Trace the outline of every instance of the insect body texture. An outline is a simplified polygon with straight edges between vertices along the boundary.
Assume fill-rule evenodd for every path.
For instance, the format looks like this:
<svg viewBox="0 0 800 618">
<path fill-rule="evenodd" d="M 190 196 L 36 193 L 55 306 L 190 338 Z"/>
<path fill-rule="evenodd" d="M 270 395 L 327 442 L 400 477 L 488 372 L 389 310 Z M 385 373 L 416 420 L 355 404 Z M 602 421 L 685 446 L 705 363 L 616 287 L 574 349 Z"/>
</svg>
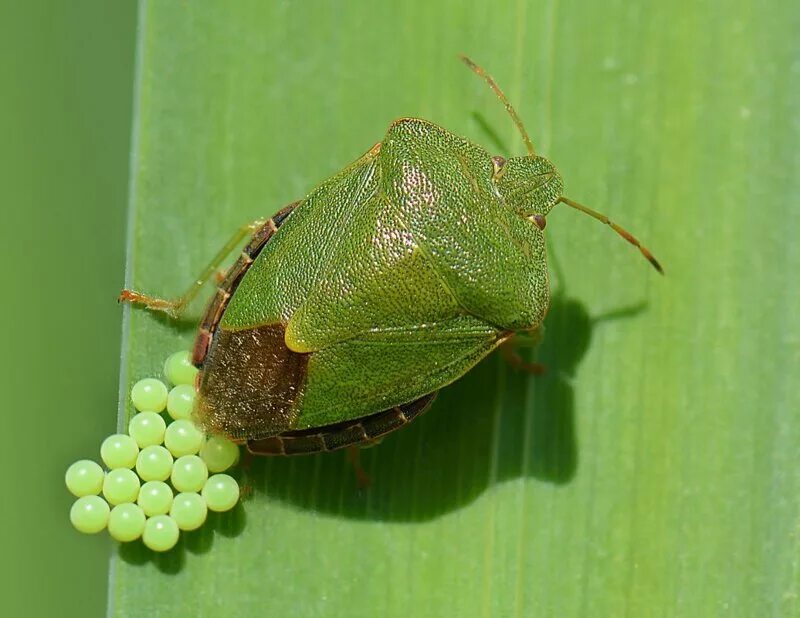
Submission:
<svg viewBox="0 0 800 618">
<path fill-rule="evenodd" d="M 254 453 L 291 454 L 329 450 L 372 440 L 398 428 L 425 411 L 438 390 L 461 377 L 490 352 L 518 332 L 536 332 L 546 315 L 550 296 L 543 231 L 548 213 L 558 203 L 565 203 L 611 226 L 660 270 L 654 256 L 631 235 L 603 215 L 562 196 L 563 181 L 552 163 L 537 154 L 521 122 L 494 81 L 470 60 L 463 60 L 498 93 L 524 138 L 529 155 L 506 160 L 428 121 L 408 117 L 392 122 L 384 138 L 358 160 L 270 219 L 240 229 L 183 297 L 172 302 L 125 290 L 120 298 L 178 316 L 224 258 L 248 234 L 251 240 L 218 288 L 201 323 L 193 359 L 200 369 L 195 416 L 207 430 L 247 442 Z"/>
<path fill-rule="evenodd" d="M 514 205 L 507 203 L 499 187 L 496 167 L 487 151 L 424 120 L 402 119 L 392 124 L 383 142 L 342 172 L 325 182 L 297 205 L 251 264 L 223 313 L 203 367 L 198 415 L 212 428 L 238 438 L 261 438 L 290 430 L 305 429 L 361 418 L 417 399 L 456 380 L 514 331 L 535 329 L 544 317 L 549 299 L 543 232 Z M 543 182 L 554 185 L 553 204 L 559 195 L 560 178 L 550 171 Z"/>
</svg>

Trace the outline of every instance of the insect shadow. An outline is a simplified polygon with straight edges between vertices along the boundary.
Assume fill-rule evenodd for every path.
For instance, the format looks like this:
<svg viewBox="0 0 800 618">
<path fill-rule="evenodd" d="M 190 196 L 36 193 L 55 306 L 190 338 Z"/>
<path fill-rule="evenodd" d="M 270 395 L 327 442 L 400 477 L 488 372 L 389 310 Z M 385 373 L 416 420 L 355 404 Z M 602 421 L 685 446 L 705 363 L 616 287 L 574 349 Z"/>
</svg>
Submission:
<svg viewBox="0 0 800 618">
<path fill-rule="evenodd" d="M 148 313 L 149 318 L 169 327 L 178 333 L 185 334 L 192 334 L 196 333 L 198 326 L 198 316 L 194 315 L 188 316 L 184 316 L 178 319 L 171 317 L 165 313 L 153 311 Z"/>
<path fill-rule="evenodd" d="M 399 521 L 421 521 L 435 518 L 472 502 L 490 486 L 513 478 L 528 477 L 556 485 L 568 483 L 575 475 L 579 462 L 575 431 L 575 399 L 572 381 L 577 368 L 588 349 L 594 329 L 603 322 L 634 316 L 646 307 L 641 304 L 592 318 L 580 302 L 556 291 L 547 319 L 544 340 L 536 351 L 536 360 L 547 367 L 545 375 L 535 377 L 511 368 L 498 353 L 491 356 L 456 383 L 442 390 L 432 408 L 408 427 L 387 437 L 380 445 L 359 451 L 361 464 L 372 482 L 361 488 L 345 453 L 289 458 L 254 458 L 246 479 L 255 492 L 307 509 L 349 518 Z"/>
<path fill-rule="evenodd" d="M 509 152 L 509 150 L 497 131 L 495 130 L 481 113 L 477 112 L 472 112 L 471 117 L 479 127 L 489 141 L 493 146 L 496 152 L 501 153 Z"/>
<path fill-rule="evenodd" d="M 200 555 L 208 553 L 213 547 L 217 536 L 236 537 L 243 531 L 246 525 L 246 509 L 240 501 L 232 510 L 224 513 L 209 512 L 206 522 L 197 530 L 188 532 L 183 531 L 176 546 L 168 552 L 158 553 L 147 549 L 141 541 L 129 543 L 120 543 L 117 547 L 118 556 L 128 564 L 137 565 L 143 565 L 151 563 L 161 572 L 168 575 L 178 574 L 183 569 L 188 554 Z"/>
</svg>

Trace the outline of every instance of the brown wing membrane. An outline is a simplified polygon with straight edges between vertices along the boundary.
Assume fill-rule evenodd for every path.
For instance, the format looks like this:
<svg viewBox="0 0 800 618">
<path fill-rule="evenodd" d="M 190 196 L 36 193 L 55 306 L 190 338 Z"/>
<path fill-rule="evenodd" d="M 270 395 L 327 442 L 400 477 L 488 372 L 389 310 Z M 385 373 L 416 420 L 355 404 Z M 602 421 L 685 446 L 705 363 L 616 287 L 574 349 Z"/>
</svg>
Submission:
<svg viewBox="0 0 800 618">
<path fill-rule="evenodd" d="M 295 415 L 293 406 L 305 379 L 309 355 L 292 352 L 284 343 L 285 326 L 279 324 L 271 324 L 240 331 L 216 330 L 206 356 L 204 370 L 200 376 L 195 416 L 207 432 L 223 434 L 235 439 L 244 440 L 278 434 L 294 425 Z"/>
<path fill-rule="evenodd" d="M 259 455 L 280 455 L 285 456 L 309 454 L 334 451 L 353 445 L 361 445 L 382 437 L 406 425 L 419 416 L 429 408 L 436 396 L 436 391 L 412 402 L 377 413 L 356 421 L 350 421 L 308 430 L 292 431 L 264 439 L 248 441 L 247 448 L 251 453 Z"/>
</svg>

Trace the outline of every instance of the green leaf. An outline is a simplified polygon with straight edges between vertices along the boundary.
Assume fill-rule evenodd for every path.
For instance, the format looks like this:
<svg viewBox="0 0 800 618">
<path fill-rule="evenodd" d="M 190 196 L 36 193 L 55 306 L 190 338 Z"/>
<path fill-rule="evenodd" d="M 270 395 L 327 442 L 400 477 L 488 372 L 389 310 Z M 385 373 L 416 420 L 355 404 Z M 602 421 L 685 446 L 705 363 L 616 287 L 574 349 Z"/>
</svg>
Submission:
<svg viewBox="0 0 800 618">
<path fill-rule="evenodd" d="M 646 241 L 668 273 L 660 278 L 635 251 L 596 222 L 567 207 L 556 208 L 548 223 L 555 297 L 543 346 L 533 355 L 549 368 L 542 378 L 520 375 L 494 356 L 444 392 L 428 415 L 360 456 L 373 485 L 360 490 L 345 454 L 252 461 L 245 477 L 254 490 L 242 507 L 185 538 L 174 552 L 156 557 L 133 544 L 115 555 L 110 600 L 113 613 L 151 615 L 509 616 L 797 615 L 800 571 L 800 398 L 795 387 L 800 350 L 800 288 L 792 282 L 800 270 L 798 146 L 799 139 L 798 4 L 778 3 L 767 12 L 750 3 L 671 3 L 519 2 L 513 11 L 498 3 L 407 1 L 400 3 L 166 2 L 142 4 L 128 283 L 157 295 L 181 292 L 235 228 L 295 200 L 377 142 L 393 118 L 420 115 L 505 155 L 523 153 L 521 140 L 491 92 L 456 60 L 466 52 L 494 74 L 525 121 L 539 152 L 553 159 L 565 179 L 567 195 L 607 214 Z M 165 356 L 192 341 L 191 331 L 137 309 L 126 314 L 126 383 L 157 373 Z"/>
</svg>

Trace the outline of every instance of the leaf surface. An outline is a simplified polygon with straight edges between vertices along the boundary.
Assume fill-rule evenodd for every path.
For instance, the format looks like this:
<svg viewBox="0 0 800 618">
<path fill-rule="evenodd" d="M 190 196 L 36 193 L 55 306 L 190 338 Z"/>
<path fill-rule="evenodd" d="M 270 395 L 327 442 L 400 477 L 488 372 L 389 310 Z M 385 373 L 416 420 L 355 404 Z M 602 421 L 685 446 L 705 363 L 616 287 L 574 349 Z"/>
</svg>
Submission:
<svg viewBox="0 0 800 618">
<path fill-rule="evenodd" d="M 800 399 L 796 385 L 800 346 L 797 231 L 800 227 L 798 32 L 800 13 L 797 3 L 779 2 L 766 12 L 747 2 L 671 3 L 518 2 L 511 10 L 504 4 L 405 0 L 401 3 L 144 2 L 141 9 L 128 283 L 167 297 L 181 292 L 236 227 L 296 200 L 379 141 L 392 119 L 422 116 L 506 156 L 523 154 L 522 142 L 491 92 L 456 60 L 461 51 L 490 70 L 517 107 L 540 153 L 552 159 L 565 179 L 567 195 L 607 214 L 641 238 L 662 261 L 668 275 L 660 278 L 632 249 L 596 222 L 562 205 L 547 218 L 554 297 L 543 345 L 531 355 L 549 368 L 541 379 L 518 373 L 494 356 L 442 394 L 425 417 L 360 456 L 373 485 L 361 490 L 344 454 L 252 462 L 246 477 L 254 492 L 242 507 L 183 539 L 176 551 L 155 557 L 136 545 L 122 548 L 112 560 L 111 612 L 122 615 L 408 616 L 621 616 L 797 615 L 800 569 Z M 125 381 L 159 373 L 162 358 L 192 342 L 192 327 L 179 328 L 144 311 L 131 311 L 125 327 Z"/>
</svg>

